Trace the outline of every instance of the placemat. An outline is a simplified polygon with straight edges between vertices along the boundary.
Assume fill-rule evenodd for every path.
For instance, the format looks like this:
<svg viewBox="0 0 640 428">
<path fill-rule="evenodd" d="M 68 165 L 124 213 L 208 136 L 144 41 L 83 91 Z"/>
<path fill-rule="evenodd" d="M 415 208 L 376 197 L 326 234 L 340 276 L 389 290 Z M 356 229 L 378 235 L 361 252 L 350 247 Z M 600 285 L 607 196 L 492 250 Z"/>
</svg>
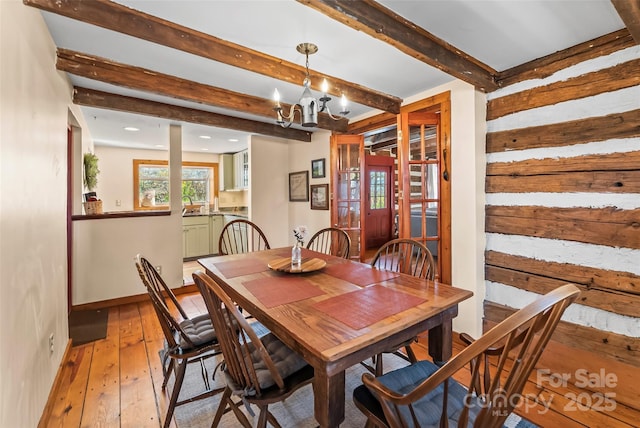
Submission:
<svg viewBox="0 0 640 428">
<path fill-rule="evenodd" d="M 379 285 L 375 285 L 327 299 L 313 305 L 314 308 L 324 313 L 356 330 L 366 327 L 392 315 L 397 314 L 425 302 L 425 299 Z"/>
<path fill-rule="evenodd" d="M 313 284 L 301 277 L 287 275 L 287 276 L 266 277 L 248 281 L 242 283 L 262 304 L 268 308 L 290 303 L 321 295 L 325 293 Z"/>
<path fill-rule="evenodd" d="M 223 274 L 226 279 L 231 278 L 270 270 L 265 262 L 255 259 L 247 259 L 245 260 L 227 261 L 223 262 L 213 263 L 218 270 Z"/>
<path fill-rule="evenodd" d="M 328 265 L 324 270 L 325 273 L 334 277 L 339 278 L 360 286 L 365 286 L 385 281 L 393 278 L 399 276 L 399 273 L 372 268 L 365 265 L 358 265 L 350 263 L 338 263 L 336 264 Z"/>
</svg>

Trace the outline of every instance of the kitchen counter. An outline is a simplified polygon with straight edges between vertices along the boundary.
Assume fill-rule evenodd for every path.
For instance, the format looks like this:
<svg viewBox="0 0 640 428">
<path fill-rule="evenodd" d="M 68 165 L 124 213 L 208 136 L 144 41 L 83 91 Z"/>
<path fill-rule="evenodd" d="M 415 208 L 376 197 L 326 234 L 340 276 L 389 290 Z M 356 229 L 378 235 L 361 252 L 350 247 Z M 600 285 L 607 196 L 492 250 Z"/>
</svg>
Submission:
<svg viewBox="0 0 640 428">
<path fill-rule="evenodd" d="M 208 213 L 187 213 L 182 216 L 185 217 L 190 217 L 207 216 L 226 215 L 230 215 L 247 218 L 248 217 L 248 213 L 245 209 L 240 211 L 212 211 L 207 214 Z"/>
</svg>

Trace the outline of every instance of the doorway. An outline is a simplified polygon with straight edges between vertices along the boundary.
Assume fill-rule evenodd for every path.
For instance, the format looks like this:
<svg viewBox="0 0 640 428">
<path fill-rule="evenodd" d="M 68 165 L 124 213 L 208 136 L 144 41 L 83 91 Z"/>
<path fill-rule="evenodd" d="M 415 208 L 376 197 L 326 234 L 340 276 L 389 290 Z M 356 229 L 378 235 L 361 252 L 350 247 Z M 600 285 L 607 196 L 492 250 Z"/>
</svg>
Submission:
<svg viewBox="0 0 640 428">
<path fill-rule="evenodd" d="M 395 168 L 394 158 L 389 156 L 379 156 L 365 155 L 365 169 L 366 173 L 365 180 L 366 197 L 365 206 L 365 250 L 377 248 L 392 239 L 394 235 L 395 200 L 394 196 Z"/>
<path fill-rule="evenodd" d="M 423 242 L 436 258 L 438 279 L 445 283 L 451 283 L 451 140 L 451 122 L 450 93 L 448 91 L 402 107 L 399 115 L 385 113 L 349 125 L 349 135 L 333 135 L 331 140 L 332 212 L 332 224 L 348 231 L 352 238 L 352 255 L 360 260 L 384 239 L 411 238 Z M 390 159 L 394 166 L 388 176 L 386 168 L 380 169 L 377 164 L 371 162 L 374 157 L 376 162 L 382 159 Z M 391 222 L 386 219 L 387 208 L 376 218 L 378 202 L 385 199 L 389 206 Z M 388 196 L 382 196 L 386 185 L 381 185 L 382 180 L 391 185 Z M 345 197 L 345 188 L 352 189 L 349 198 Z M 391 229 L 391 237 L 385 231 Z M 372 202 L 372 194 L 377 202 Z"/>
</svg>

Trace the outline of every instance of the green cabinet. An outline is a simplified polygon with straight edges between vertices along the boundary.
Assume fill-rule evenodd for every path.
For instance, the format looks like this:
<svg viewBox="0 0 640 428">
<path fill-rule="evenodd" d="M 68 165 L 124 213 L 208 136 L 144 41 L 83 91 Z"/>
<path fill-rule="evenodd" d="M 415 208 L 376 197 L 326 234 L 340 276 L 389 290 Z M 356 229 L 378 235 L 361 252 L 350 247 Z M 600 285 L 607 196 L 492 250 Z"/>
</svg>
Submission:
<svg viewBox="0 0 640 428">
<path fill-rule="evenodd" d="M 244 150 L 233 155 L 234 163 L 234 189 L 247 189 L 249 184 L 248 183 L 249 165 L 248 154 L 248 150 Z"/>
<path fill-rule="evenodd" d="M 219 252 L 218 243 L 219 245 L 219 238 L 222 230 L 224 226 L 224 216 L 220 215 L 211 215 L 210 218 L 210 254 L 218 254 Z"/>
<path fill-rule="evenodd" d="M 191 217 L 183 217 L 183 258 L 189 258 L 208 255 L 210 252 L 210 231 L 209 216 L 195 216 Z"/>
</svg>

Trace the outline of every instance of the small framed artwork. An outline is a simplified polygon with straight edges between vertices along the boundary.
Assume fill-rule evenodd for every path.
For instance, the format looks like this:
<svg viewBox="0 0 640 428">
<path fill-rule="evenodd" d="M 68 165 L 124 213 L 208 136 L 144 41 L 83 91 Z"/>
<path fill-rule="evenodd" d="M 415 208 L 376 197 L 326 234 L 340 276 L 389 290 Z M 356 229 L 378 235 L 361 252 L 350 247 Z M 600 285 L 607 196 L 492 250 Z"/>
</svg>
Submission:
<svg viewBox="0 0 640 428">
<path fill-rule="evenodd" d="M 326 176 L 325 169 L 325 160 L 323 157 L 322 159 L 312 160 L 311 162 L 312 178 L 322 178 Z"/>
<path fill-rule="evenodd" d="M 329 184 L 322 184 L 320 185 L 311 185 L 311 209 L 316 210 L 329 210 Z"/>
<path fill-rule="evenodd" d="M 309 171 L 300 171 L 298 172 L 289 173 L 289 201 L 295 202 L 300 201 L 304 202 L 309 201 Z"/>
</svg>

